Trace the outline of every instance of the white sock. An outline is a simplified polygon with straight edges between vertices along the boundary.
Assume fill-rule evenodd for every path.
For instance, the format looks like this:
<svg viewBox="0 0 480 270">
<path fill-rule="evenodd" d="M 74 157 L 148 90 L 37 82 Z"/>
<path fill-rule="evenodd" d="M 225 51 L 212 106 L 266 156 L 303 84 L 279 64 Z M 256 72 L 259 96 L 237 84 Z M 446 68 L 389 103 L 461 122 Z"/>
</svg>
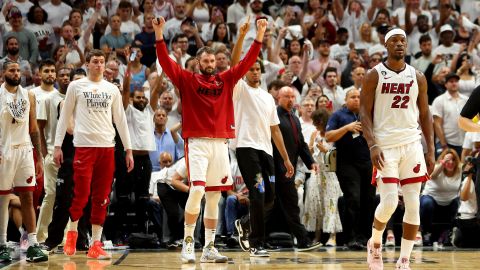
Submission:
<svg viewBox="0 0 480 270">
<path fill-rule="evenodd" d="M 23 227 L 19 227 L 19 231 L 20 235 L 23 235 L 25 231 Z"/>
<path fill-rule="evenodd" d="M 6 245 L 7 241 L 7 232 L 9 215 L 8 214 L 8 210 L 9 200 L 6 195 L 1 195 L 0 198 L 0 246 Z"/>
<path fill-rule="evenodd" d="M 72 221 L 70 218 L 70 221 L 68 231 L 77 231 L 78 225 L 78 220 L 76 221 Z"/>
<path fill-rule="evenodd" d="M 38 243 L 37 238 L 37 234 L 35 233 L 29 233 L 28 236 L 28 242 L 29 246 L 37 245 Z"/>
<path fill-rule="evenodd" d="M 411 259 L 410 258 L 410 256 L 412 252 L 414 245 L 414 240 L 410 240 L 404 239 L 402 236 L 401 242 L 400 259 L 403 258 Z"/>
<path fill-rule="evenodd" d="M 96 241 L 101 241 L 102 231 L 103 233 L 103 227 L 99 225 L 92 224 L 92 243 Z"/>
<path fill-rule="evenodd" d="M 193 240 L 194 236 L 194 233 L 196 224 L 194 223 L 192 224 L 184 224 L 184 239 L 188 237 L 188 236 L 192 237 Z"/>
<path fill-rule="evenodd" d="M 216 229 L 209 229 L 205 228 L 205 247 L 207 247 L 210 243 L 214 244 L 215 238 Z"/>
<path fill-rule="evenodd" d="M 385 229 L 381 230 L 377 230 L 376 228 L 372 226 L 372 235 L 371 239 L 374 244 L 380 244 L 382 243 L 382 239 L 383 235 Z"/>
</svg>

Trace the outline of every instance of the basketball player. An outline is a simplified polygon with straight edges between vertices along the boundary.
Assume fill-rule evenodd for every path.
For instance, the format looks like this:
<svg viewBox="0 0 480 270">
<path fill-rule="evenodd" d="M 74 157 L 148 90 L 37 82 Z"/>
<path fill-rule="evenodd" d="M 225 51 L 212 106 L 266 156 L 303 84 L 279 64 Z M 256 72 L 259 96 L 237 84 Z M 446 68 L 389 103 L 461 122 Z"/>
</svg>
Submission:
<svg viewBox="0 0 480 270">
<path fill-rule="evenodd" d="M 36 236 L 36 219 L 33 204 L 33 192 L 35 188 L 35 177 L 41 176 L 43 172 L 43 158 L 41 152 L 41 145 L 39 132 L 36 119 L 36 103 L 34 94 L 20 86 L 20 63 L 8 60 L 3 65 L 5 83 L 0 86 L 0 262 L 6 262 L 11 261 L 9 250 L 6 246 L 7 232 L 9 199 L 7 195 L 11 193 L 12 189 L 20 195 L 22 219 L 28 233 L 28 246 L 26 257 L 27 261 L 33 262 L 48 261 L 48 256 L 43 253 L 38 244 Z M 38 162 L 34 165 L 32 150 L 33 145 Z"/>
<path fill-rule="evenodd" d="M 75 154 L 73 163 L 74 175 L 74 194 L 70 210 L 70 225 L 68 229 L 66 242 L 64 248 L 64 253 L 70 256 L 75 254 L 78 222 L 91 195 L 91 216 L 90 221 L 92 225 L 92 243 L 87 255 L 89 258 L 100 259 L 109 259 L 110 255 L 103 250 L 101 241 L 102 227 L 105 220 L 113 178 L 115 162 L 114 157 L 114 144 L 115 130 L 113 126 L 112 119 L 115 124 L 126 151 L 126 165 L 129 173 L 133 168 L 133 159 L 129 134 L 126 118 L 122 103 L 122 97 L 118 87 L 104 80 L 103 75 L 105 68 L 105 54 L 100 50 L 93 49 L 87 55 L 86 60 L 88 71 L 88 76 L 70 83 L 65 98 L 64 104 L 57 127 L 54 146 L 54 160 L 58 167 L 63 161 L 63 153 L 61 148 L 69 121 L 73 115 L 74 124 L 73 141 L 75 148 Z"/>
<path fill-rule="evenodd" d="M 433 126 L 428 106 L 427 89 L 427 84 L 425 76 L 404 61 L 407 45 L 406 33 L 400 29 L 396 28 L 389 31 L 385 37 L 385 46 L 388 52 L 387 60 L 377 65 L 369 71 L 364 80 L 361 95 L 361 119 L 364 136 L 369 146 L 372 163 L 376 170 L 377 176 L 373 178 L 377 185 L 381 200 L 376 208 L 371 237 L 367 244 L 367 261 L 370 269 L 375 270 L 383 269 L 383 263 L 381 253 L 382 236 L 387 222 L 398 206 L 398 183 L 402 186 L 405 211 L 403 222 L 403 234 L 401 245 L 400 257 L 396 264 L 396 269 L 410 269 L 409 261 L 417 231 L 420 223 L 419 208 L 419 196 L 422 182 L 427 181 L 434 165 Z M 422 131 L 427 143 L 426 164 L 421 143 L 421 133 Z M 420 132 L 418 121 L 420 121 L 421 130 Z"/>
<path fill-rule="evenodd" d="M 245 57 L 239 64 L 223 72 L 215 74 L 216 62 L 213 49 L 206 47 L 201 48 L 197 53 L 196 57 L 199 62 L 201 74 L 197 74 L 184 70 L 168 56 L 168 52 L 163 37 L 163 33 L 165 21 L 163 17 L 153 20 L 156 38 L 157 57 L 164 72 L 179 90 L 181 95 L 183 112 L 182 119 L 183 136 L 186 140 L 186 160 L 189 171 L 190 189 L 185 211 L 185 233 L 181 256 L 183 263 L 195 263 L 193 232 L 200 208 L 201 200 L 205 193 L 206 203 L 204 215 L 205 233 L 205 245 L 200 262 L 226 262 L 228 258 L 220 254 L 214 246 L 214 242 L 218 213 L 218 203 L 222 191 L 232 189 L 232 179 L 229 164 L 227 139 L 235 136 L 233 105 L 233 88 L 255 62 L 261 48 L 263 38 L 267 25 L 267 21 L 263 19 L 257 21 L 257 37 Z"/>
</svg>

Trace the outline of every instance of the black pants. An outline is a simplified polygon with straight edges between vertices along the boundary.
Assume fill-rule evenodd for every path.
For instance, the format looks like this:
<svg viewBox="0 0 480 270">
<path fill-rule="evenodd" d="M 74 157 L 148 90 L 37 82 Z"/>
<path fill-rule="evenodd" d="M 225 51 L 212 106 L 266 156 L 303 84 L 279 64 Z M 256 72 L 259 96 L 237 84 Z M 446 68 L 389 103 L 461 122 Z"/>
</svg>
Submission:
<svg viewBox="0 0 480 270">
<path fill-rule="evenodd" d="M 126 166 L 124 169 L 124 157 L 121 161 L 116 156 L 116 166 L 119 166 L 116 171 L 116 175 L 122 176 L 116 179 L 115 187 L 116 197 L 117 195 L 119 209 L 126 208 L 134 201 L 135 213 L 135 222 L 142 231 L 145 231 L 145 222 L 147 219 L 147 209 L 149 201 L 149 187 L 152 170 L 152 165 L 148 155 L 134 155 L 134 169 L 129 173 L 123 175 L 126 171 Z M 126 211 L 117 211 L 120 219 L 125 218 Z"/>
<path fill-rule="evenodd" d="M 275 182 L 276 198 L 282 211 L 284 214 L 287 224 L 291 232 L 297 239 L 297 246 L 303 246 L 310 243 L 311 241 L 308 236 L 308 232 L 306 230 L 304 226 L 300 221 L 300 210 L 298 204 L 298 194 L 295 185 L 294 181 L 294 177 L 288 178 L 281 172 L 276 168 L 276 180 Z"/>
<path fill-rule="evenodd" d="M 338 163 L 336 172 L 345 202 L 345 220 L 343 223 L 343 230 L 345 234 L 345 238 L 346 242 L 356 241 L 364 243 L 371 232 L 375 202 L 375 187 L 371 185 L 372 171 L 372 166 L 370 162 L 353 162 L 351 163 Z"/>
<path fill-rule="evenodd" d="M 269 212 L 273 208 L 275 195 L 275 181 L 271 182 L 274 178 L 273 161 L 273 157 L 263 151 L 250 148 L 236 148 L 236 156 L 239 168 L 244 181 L 249 191 L 250 207 L 249 205 L 251 231 L 249 237 L 250 246 L 255 247 L 264 246 L 265 240 L 265 230 L 266 212 Z M 242 219 L 242 223 L 246 220 Z"/>
<path fill-rule="evenodd" d="M 59 169 L 58 174 L 56 192 L 55 202 L 52 216 L 52 220 L 48 227 L 48 237 L 45 242 L 48 247 L 53 248 L 59 245 L 63 241 L 65 228 L 69 220 L 69 210 L 72 201 L 74 185 L 73 178 L 73 156 L 72 159 L 65 159 L 63 164 Z M 90 201 L 84 210 L 84 214 L 80 219 L 78 225 L 77 249 L 83 250 L 86 247 L 88 247 L 88 240 L 87 235 L 89 226 L 88 217 L 90 217 Z"/>
<path fill-rule="evenodd" d="M 458 230 L 456 231 L 454 236 L 453 243 L 456 247 L 465 248 L 480 248 L 480 225 L 476 219 L 457 219 L 456 221 Z"/>
<path fill-rule="evenodd" d="M 184 217 L 181 209 L 185 209 L 186 202 L 188 198 L 188 193 L 181 192 L 173 189 L 168 185 L 164 183 L 157 183 L 157 191 L 158 195 L 167 214 L 167 221 L 171 235 L 170 240 L 174 241 L 179 239 L 183 239 L 184 229 Z"/>
</svg>

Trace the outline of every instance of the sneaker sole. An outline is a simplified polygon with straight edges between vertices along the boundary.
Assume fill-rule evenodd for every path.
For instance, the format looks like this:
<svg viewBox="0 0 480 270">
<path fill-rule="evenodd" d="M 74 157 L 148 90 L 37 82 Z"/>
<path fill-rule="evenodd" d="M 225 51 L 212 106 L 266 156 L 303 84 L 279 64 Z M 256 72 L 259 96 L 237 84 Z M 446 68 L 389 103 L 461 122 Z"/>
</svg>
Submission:
<svg viewBox="0 0 480 270">
<path fill-rule="evenodd" d="M 42 257 L 34 257 L 26 258 L 26 261 L 29 262 L 41 262 L 48 261 L 48 257 L 44 256 L 40 256 Z"/>
<path fill-rule="evenodd" d="M 255 254 L 250 254 L 250 257 L 270 257 L 270 254 L 265 254 L 261 255 Z"/>
<path fill-rule="evenodd" d="M 235 226 L 239 235 L 238 234 L 238 239 L 237 239 L 240 246 L 242 250 L 248 252 L 250 248 L 249 244 L 247 245 L 246 246 L 242 239 L 244 237 L 244 233 L 240 223 L 240 221 L 239 219 L 234 222 Z"/>
<path fill-rule="evenodd" d="M 316 245 L 308 248 L 296 248 L 293 250 L 300 252 L 310 251 L 318 249 L 322 246 L 320 245 Z"/>
<path fill-rule="evenodd" d="M 203 263 L 226 263 L 228 262 L 228 258 L 226 259 L 220 259 L 210 260 L 204 259 L 202 260 L 201 258 L 200 262 Z"/>
</svg>

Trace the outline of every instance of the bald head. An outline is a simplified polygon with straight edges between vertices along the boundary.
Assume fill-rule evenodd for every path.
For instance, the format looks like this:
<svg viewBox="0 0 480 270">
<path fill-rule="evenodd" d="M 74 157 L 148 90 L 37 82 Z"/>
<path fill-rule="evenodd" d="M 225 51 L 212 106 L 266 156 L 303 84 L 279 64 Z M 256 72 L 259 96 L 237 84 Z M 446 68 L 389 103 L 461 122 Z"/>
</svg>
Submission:
<svg viewBox="0 0 480 270">
<path fill-rule="evenodd" d="M 278 105 L 288 111 L 291 111 L 295 103 L 295 92 L 292 88 L 288 86 L 284 86 L 279 90 L 278 99 Z"/>
<path fill-rule="evenodd" d="M 168 152 L 162 152 L 159 157 L 159 162 L 161 169 L 166 168 L 171 166 L 173 162 L 173 158 L 171 154 Z"/>
</svg>

